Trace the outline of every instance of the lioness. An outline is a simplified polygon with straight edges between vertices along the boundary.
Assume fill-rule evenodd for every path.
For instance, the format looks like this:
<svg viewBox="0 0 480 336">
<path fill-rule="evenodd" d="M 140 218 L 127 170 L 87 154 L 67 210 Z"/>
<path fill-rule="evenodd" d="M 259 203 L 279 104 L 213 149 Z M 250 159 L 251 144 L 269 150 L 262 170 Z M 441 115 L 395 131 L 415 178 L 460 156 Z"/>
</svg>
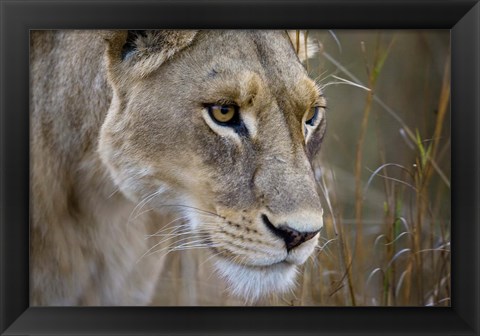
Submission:
<svg viewBox="0 0 480 336">
<path fill-rule="evenodd" d="M 322 224 L 322 210 L 312 167 L 325 131 L 325 101 L 320 90 L 307 75 L 286 32 L 279 31 L 51 31 L 33 32 L 31 36 L 31 282 L 31 305 L 145 305 L 150 304 L 168 246 L 162 230 L 177 227 L 181 246 L 207 248 L 213 253 L 215 269 L 227 282 L 232 293 L 248 300 L 254 300 L 268 293 L 282 292 L 292 287 L 297 269 L 314 251 Z"/>
</svg>

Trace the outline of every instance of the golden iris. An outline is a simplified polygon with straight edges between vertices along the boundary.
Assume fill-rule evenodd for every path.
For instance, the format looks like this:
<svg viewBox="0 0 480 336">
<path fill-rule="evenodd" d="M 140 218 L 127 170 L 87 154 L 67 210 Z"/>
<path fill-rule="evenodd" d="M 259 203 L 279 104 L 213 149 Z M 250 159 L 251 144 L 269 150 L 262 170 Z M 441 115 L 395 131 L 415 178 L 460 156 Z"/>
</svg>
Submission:
<svg viewBox="0 0 480 336">
<path fill-rule="evenodd" d="M 208 106 L 208 109 L 209 113 L 213 119 L 220 123 L 227 123 L 233 121 L 236 116 L 237 112 L 237 107 L 234 105 L 210 105 L 212 106 Z"/>
</svg>

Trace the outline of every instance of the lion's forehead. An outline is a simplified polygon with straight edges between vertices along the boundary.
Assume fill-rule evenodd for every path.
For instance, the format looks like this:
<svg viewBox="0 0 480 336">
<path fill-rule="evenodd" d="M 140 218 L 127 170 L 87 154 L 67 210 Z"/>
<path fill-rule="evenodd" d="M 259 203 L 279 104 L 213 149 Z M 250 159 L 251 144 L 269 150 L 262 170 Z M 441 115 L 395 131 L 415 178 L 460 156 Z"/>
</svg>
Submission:
<svg viewBox="0 0 480 336">
<path fill-rule="evenodd" d="M 317 93 L 314 82 L 310 80 L 304 68 L 298 60 L 286 33 L 277 31 L 209 31 L 199 35 L 196 41 L 185 51 L 176 64 L 172 64 L 172 73 L 181 78 L 185 84 L 192 83 L 201 93 L 211 85 L 217 86 L 216 82 L 221 82 L 233 86 L 230 82 L 236 82 L 238 86 L 246 82 L 264 86 L 273 96 L 292 101 L 303 99 L 305 94 L 312 96 Z"/>
</svg>

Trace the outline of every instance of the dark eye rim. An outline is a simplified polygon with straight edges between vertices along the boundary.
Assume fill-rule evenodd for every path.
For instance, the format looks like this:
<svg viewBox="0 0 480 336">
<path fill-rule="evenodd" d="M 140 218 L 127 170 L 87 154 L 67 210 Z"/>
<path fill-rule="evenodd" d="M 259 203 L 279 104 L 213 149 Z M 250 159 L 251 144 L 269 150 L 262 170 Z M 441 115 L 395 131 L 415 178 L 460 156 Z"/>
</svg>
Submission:
<svg viewBox="0 0 480 336">
<path fill-rule="evenodd" d="M 235 127 L 240 126 L 242 122 L 240 116 L 239 109 L 240 109 L 238 105 L 231 103 L 226 104 L 212 103 L 206 103 L 202 105 L 206 108 L 209 115 L 212 120 L 217 124 L 221 126 L 231 127 Z M 221 107 L 221 108 L 228 107 L 233 107 L 234 109 L 234 113 L 235 113 L 233 118 L 226 122 L 222 122 L 216 119 L 213 115 L 213 113 L 212 108 L 216 106 Z"/>
</svg>

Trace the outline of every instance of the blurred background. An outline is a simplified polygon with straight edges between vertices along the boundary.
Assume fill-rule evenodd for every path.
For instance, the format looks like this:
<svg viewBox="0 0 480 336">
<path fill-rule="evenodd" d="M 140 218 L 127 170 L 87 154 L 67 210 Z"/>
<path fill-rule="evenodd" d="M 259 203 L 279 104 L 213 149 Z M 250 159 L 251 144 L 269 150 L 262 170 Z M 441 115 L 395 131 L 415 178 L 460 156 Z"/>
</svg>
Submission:
<svg viewBox="0 0 480 336">
<path fill-rule="evenodd" d="M 309 306 L 450 306 L 450 233 L 451 215 L 450 170 L 450 32 L 446 30 L 367 30 L 316 31 L 294 31 L 300 53 L 307 53 L 306 69 L 322 88 L 327 99 L 327 130 L 316 172 L 319 192 L 323 197 L 324 225 L 316 252 L 301 269 L 297 288 L 290 293 L 266 298 L 254 305 Z M 169 253 L 165 272 L 161 276 L 155 305 L 246 305 L 242 300 L 227 295 L 225 284 L 214 273 L 210 257 L 199 249 Z M 313 56 L 310 48 L 305 49 L 306 38 L 320 50 Z"/>
</svg>

